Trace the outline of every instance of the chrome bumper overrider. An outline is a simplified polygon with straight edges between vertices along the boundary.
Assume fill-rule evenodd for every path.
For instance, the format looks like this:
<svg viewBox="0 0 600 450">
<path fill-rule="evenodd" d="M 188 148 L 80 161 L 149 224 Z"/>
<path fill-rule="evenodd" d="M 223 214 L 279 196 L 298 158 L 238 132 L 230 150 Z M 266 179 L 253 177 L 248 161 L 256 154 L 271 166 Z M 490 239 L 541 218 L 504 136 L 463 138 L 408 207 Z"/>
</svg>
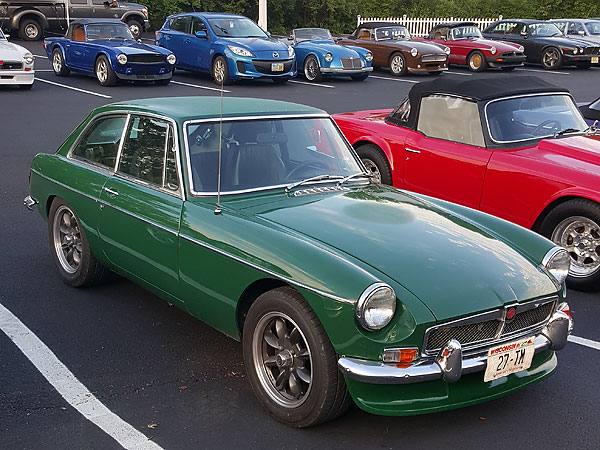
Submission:
<svg viewBox="0 0 600 450">
<path fill-rule="evenodd" d="M 362 67 L 364 68 L 356 69 L 333 68 L 320 68 L 320 72 L 322 73 L 349 74 L 358 74 L 368 72 L 372 72 L 374 68 L 370 67 Z"/>
<path fill-rule="evenodd" d="M 487 362 L 487 354 L 463 357 L 460 342 L 451 339 L 434 360 L 423 361 L 408 365 L 385 364 L 381 362 L 343 357 L 338 360 L 338 365 L 343 374 L 349 378 L 366 383 L 377 384 L 405 384 L 442 379 L 448 382 L 457 382 L 462 375 L 485 370 Z M 535 338 L 535 354 L 547 349 L 558 350 L 564 348 L 572 328 L 572 322 L 569 316 L 561 311 L 556 311 L 546 326 Z"/>
<path fill-rule="evenodd" d="M 24 198 L 23 202 L 25 207 L 30 210 L 33 210 L 33 208 L 38 202 L 30 196 L 28 196 Z"/>
</svg>

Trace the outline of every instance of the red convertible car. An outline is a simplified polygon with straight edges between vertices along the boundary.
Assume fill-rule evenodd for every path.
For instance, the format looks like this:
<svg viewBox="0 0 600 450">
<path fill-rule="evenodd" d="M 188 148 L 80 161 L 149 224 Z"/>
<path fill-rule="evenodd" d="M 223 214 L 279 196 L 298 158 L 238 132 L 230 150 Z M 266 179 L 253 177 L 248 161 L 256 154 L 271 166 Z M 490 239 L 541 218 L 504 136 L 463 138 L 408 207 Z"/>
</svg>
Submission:
<svg viewBox="0 0 600 450">
<path fill-rule="evenodd" d="M 526 59 L 523 46 L 509 42 L 492 41 L 484 38 L 476 24 L 472 22 L 455 22 L 436 25 L 425 40 L 448 46 L 450 48 L 449 63 L 457 65 L 466 65 L 472 71 L 477 72 L 482 71 L 490 67 L 498 67 L 505 71 L 511 71 L 516 67 L 522 66 Z"/>
<path fill-rule="evenodd" d="M 519 84 L 505 77 L 494 76 L 475 80 L 439 79 L 414 85 L 406 98 L 393 110 L 363 111 L 334 115 L 336 121 L 375 179 L 387 184 L 457 203 L 492 214 L 537 231 L 567 249 L 572 259 L 568 286 L 582 290 L 596 290 L 600 288 L 600 136 L 594 135 L 583 118 L 569 92 L 535 77 L 519 76 Z"/>
</svg>

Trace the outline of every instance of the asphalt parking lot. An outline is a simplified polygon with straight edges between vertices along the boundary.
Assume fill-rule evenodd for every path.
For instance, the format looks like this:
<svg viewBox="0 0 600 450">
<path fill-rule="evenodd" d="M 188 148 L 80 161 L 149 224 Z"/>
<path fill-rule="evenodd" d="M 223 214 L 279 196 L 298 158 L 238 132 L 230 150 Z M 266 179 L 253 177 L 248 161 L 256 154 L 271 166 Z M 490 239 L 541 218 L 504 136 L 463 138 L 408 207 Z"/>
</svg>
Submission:
<svg viewBox="0 0 600 450">
<path fill-rule="evenodd" d="M 110 102 L 146 97 L 219 95 L 210 77 L 178 71 L 169 86 L 122 84 L 113 88 L 102 88 L 95 79 L 82 75 L 56 78 L 40 43 L 18 43 L 29 48 L 36 57 L 36 83 L 31 91 L 0 87 L 0 206 L 2 210 L 0 225 L 0 303 L 23 322 L 100 402 L 154 445 L 165 450 L 195 448 L 303 448 L 465 448 L 596 449 L 600 447 L 598 374 L 600 369 L 600 295 L 568 291 L 568 298 L 575 320 L 574 335 L 591 341 L 584 345 L 571 343 L 558 354 L 559 366 L 555 374 L 543 382 L 497 400 L 449 412 L 409 417 L 383 417 L 366 414 L 355 407 L 336 421 L 306 430 L 289 429 L 270 418 L 257 402 L 245 377 L 240 345 L 127 280 L 118 278 L 98 288 L 78 290 L 68 287 L 54 272 L 49 253 L 46 224 L 37 214 L 27 211 L 21 202 L 28 193 L 28 172 L 32 157 L 39 152 L 53 153 L 91 109 Z M 0 449 L 68 448 L 73 449 L 110 449 L 123 447 L 69 405 L 6 335 L 0 332 Z M 335 80 L 313 84 L 300 77 L 281 87 L 265 81 L 239 83 L 226 87 L 225 95 L 277 99 L 307 104 L 334 113 L 396 106 L 413 84 L 430 78 L 426 76 L 391 77 L 386 71 L 377 71 L 365 81 Z M 599 96 L 600 67 L 582 71 L 571 67 L 549 73 L 532 65 L 502 75 L 516 80 L 529 74 L 570 89 L 577 102 L 591 101 Z M 485 77 L 501 73 L 497 70 L 476 74 L 454 67 L 442 77 Z"/>
</svg>

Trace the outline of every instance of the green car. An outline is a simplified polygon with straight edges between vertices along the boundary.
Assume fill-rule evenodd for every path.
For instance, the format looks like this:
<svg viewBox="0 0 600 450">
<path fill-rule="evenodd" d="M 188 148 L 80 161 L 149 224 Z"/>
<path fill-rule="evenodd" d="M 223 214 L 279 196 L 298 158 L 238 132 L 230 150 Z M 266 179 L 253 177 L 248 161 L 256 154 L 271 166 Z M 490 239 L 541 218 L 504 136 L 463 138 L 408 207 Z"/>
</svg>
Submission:
<svg viewBox="0 0 600 450">
<path fill-rule="evenodd" d="M 65 141 L 56 154 L 38 154 L 33 161 L 26 207 L 37 210 L 48 221 L 49 243 L 56 269 L 65 282 L 78 288 L 99 282 L 111 270 L 131 279 L 241 343 L 248 377 L 260 403 L 278 420 L 295 427 L 309 426 L 340 416 L 353 400 L 362 410 L 381 415 L 408 415 L 446 410 L 485 401 L 517 390 L 548 377 L 557 366 L 555 351 L 564 347 L 572 327 L 564 283 L 571 261 L 565 250 L 533 232 L 478 211 L 371 182 L 360 160 L 328 114 L 320 110 L 296 104 L 267 100 L 224 98 L 222 105 L 217 97 L 145 99 L 112 104 L 93 110 Z"/>
</svg>

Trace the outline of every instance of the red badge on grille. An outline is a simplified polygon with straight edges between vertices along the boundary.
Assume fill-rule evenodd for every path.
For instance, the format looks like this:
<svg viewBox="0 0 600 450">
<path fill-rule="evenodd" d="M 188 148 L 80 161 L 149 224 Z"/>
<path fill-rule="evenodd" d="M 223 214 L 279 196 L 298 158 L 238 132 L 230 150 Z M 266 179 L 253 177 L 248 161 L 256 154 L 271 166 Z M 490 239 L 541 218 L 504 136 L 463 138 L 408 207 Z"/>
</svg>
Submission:
<svg viewBox="0 0 600 450">
<path fill-rule="evenodd" d="M 511 307 L 511 308 L 507 310 L 506 315 L 506 319 L 508 320 L 512 320 L 514 317 L 516 313 L 516 309 L 513 307 Z"/>
</svg>

